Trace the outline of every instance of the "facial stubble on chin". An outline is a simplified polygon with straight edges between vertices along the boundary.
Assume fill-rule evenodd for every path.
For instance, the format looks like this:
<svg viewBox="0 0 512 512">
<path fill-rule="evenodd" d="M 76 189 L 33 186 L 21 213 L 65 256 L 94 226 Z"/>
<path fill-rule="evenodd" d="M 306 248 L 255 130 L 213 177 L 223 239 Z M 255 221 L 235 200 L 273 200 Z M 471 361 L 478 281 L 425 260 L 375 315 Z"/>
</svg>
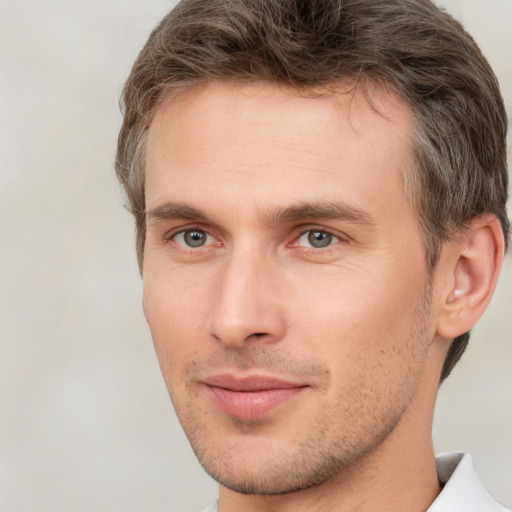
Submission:
<svg viewBox="0 0 512 512">
<path fill-rule="evenodd" d="M 272 453 L 272 437 L 273 419 L 247 420 L 226 417 L 224 426 L 228 431 L 213 432 L 209 415 L 197 409 L 192 399 L 182 407 L 173 400 L 179 419 L 197 458 L 207 473 L 221 485 L 237 493 L 261 495 L 282 495 L 321 485 L 350 473 L 362 459 L 382 443 L 398 424 L 414 395 L 410 378 L 399 392 L 403 399 L 389 400 L 389 406 L 376 415 L 373 406 L 382 399 L 378 380 L 372 388 L 364 380 L 352 382 L 343 389 L 343 393 L 336 397 L 336 401 L 312 419 L 308 434 L 301 440 L 287 440 L 286 449 Z M 266 346 L 257 346 L 249 349 L 226 349 L 212 356 L 192 363 L 186 369 L 185 385 L 189 399 L 197 394 L 198 378 L 206 372 L 226 367 L 244 370 L 252 368 L 314 383 L 318 399 L 326 395 L 330 382 L 330 369 L 318 361 L 291 359 Z M 430 308 L 431 290 L 428 285 L 417 310 L 418 322 L 408 338 L 416 340 L 425 357 L 430 341 L 427 328 Z M 251 459 L 244 448 L 247 442 L 258 446 L 258 460 Z M 236 440 L 232 443 L 225 441 L 230 435 Z M 411 375 L 413 377 L 415 364 L 411 364 Z"/>
<path fill-rule="evenodd" d="M 272 431 L 274 419 L 254 419 L 224 418 L 230 433 L 242 437 L 239 445 L 215 454 L 209 449 L 215 440 L 206 438 L 208 416 L 199 416 L 195 407 L 191 403 L 181 412 L 177 410 L 181 423 L 196 456 L 207 473 L 222 486 L 243 494 L 275 495 L 287 493 L 317 484 L 311 483 L 306 485 L 300 484 L 292 488 L 282 489 L 279 480 L 283 479 L 288 480 L 293 479 L 301 481 L 306 477 L 300 469 L 307 460 L 308 446 L 298 449 L 304 453 L 304 461 L 297 463 L 294 456 L 287 454 L 280 456 L 279 461 L 269 462 L 268 474 L 278 474 L 279 478 L 255 477 L 251 475 L 251 460 L 246 463 L 244 470 L 235 462 L 246 440 L 257 438 L 264 451 L 266 442 L 262 433 Z M 316 361 L 294 359 L 285 356 L 266 346 L 257 346 L 250 349 L 225 349 L 214 356 L 192 364 L 186 369 L 186 387 L 190 396 L 195 393 L 194 389 L 198 379 L 203 373 L 219 368 L 235 368 L 241 370 L 255 369 L 284 376 L 299 381 L 314 382 L 315 388 L 320 394 L 325 394 L 329 386 L 330 376 L 328 368 Z M 290 466 L 294 468 L 293 475 L 284 475 L 282 467 Z M 322 438 L 326 435 L 322 426 L 316 436 Z M 324 479 L 320 477 L 318 483 Z"/>
</svg>

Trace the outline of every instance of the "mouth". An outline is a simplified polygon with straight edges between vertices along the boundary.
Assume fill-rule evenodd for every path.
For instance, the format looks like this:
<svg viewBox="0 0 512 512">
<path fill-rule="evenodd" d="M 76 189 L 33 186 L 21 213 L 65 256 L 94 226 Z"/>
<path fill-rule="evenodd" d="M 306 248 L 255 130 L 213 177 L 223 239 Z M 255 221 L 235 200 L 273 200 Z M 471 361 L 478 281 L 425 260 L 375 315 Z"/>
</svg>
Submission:
<svg viewBox="0 0 512 512">
<path fill-rule="evenodd" d="M 206 391 L 214 406 L 221 412 L 229 416 L 245 420 L 254 420 L 263 418 L 269 415 L 277 409 L 300 395 L 308 389 L 309 385 L 301 383 L 296 383 L 265 376 L 253 376 L 241 378 L 226 374 L 210 376 L 203 381 Z"/>
</svg>

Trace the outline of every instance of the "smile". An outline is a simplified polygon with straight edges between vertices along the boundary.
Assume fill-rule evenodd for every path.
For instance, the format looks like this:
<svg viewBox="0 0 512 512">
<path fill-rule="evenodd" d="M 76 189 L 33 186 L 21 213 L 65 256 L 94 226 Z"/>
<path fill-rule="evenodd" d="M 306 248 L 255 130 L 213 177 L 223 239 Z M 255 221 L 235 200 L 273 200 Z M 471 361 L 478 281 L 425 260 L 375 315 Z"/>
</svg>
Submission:
<svg viewBox="0 0 512 512">
<path fill-rule="evenodd" d="M 280 406 L 290 401 L 308 389 L 309 385 L 293 383 L 273 378 L 258 376 L 240 379 L 229 375 L 217 375 L 204 380 L 205 388 L 216 409 L 229 416 L 246 420 L 255 420 L 267 416 Z"/>
</svg>

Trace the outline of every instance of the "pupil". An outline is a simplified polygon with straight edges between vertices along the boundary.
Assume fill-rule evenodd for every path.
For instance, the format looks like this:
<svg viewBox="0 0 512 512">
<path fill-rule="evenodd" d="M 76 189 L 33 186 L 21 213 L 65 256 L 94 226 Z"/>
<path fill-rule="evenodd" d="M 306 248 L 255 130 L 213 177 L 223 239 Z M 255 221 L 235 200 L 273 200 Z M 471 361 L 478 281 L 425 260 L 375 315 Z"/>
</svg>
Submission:
<svg viewBox="0 0 512 512">
<path fill-rule="evenodd" d="M 332 239 L 332 235 L 323 231 L 311 231 L 308 236 L 308 240 L 312 247 L 319 248 L 326 247 L 331 244 Z"/>
<path fill-rule="evenodd" d="M 206 233 L 203 231 L 195 230 L 191 230 L 184 233 L 184 239 L 187 245 L 191 247 L 199 247 L 205 244 L 206 238 Z"/>
</svg>

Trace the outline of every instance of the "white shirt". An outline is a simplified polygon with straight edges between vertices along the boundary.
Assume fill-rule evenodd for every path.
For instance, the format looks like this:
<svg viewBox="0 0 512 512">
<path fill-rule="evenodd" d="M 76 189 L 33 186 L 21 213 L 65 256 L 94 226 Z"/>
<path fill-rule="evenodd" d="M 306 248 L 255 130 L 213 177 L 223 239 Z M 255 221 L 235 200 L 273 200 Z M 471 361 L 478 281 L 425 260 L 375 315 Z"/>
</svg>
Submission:
<svg viewBox="0 0 512 512">
<path fill-rule="evenodd" d="M 450 453 L 436 457 L 436 461 L 439 480 L 445 486 L 427 512 L 510 512 L 492 498 L 478 478 L 470 454 Z"/>
<path fill-rule="evenodd" d="M 480 481 L 475 471 L 471 456 L 463 453 L 449 453 L 437 457 L 436 461 L 439 480 L 444 486 L 442 491 L 427 512 L 511 512 L 493 499 Z M 219 512 L 217 501 L 202 511 L 204 512 Z"/>
</svg>

